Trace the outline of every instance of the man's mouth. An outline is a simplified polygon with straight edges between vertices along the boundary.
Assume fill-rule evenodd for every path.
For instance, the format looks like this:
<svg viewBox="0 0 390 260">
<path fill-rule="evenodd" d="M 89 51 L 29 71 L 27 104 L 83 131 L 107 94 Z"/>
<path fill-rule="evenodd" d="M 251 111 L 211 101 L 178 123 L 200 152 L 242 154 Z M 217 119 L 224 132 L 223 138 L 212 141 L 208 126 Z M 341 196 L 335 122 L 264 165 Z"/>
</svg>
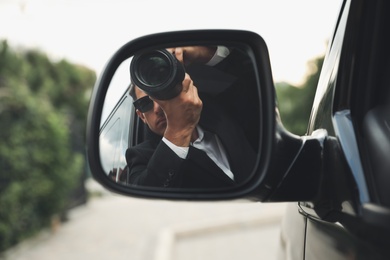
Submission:
<svg viewBox="0 0 390 260">
<path fill-rule="evenodd" d="M 157 120 L 157 125 L 166 124 L 166 118 L 164 117 L 162 117 Z"/>
</svg>

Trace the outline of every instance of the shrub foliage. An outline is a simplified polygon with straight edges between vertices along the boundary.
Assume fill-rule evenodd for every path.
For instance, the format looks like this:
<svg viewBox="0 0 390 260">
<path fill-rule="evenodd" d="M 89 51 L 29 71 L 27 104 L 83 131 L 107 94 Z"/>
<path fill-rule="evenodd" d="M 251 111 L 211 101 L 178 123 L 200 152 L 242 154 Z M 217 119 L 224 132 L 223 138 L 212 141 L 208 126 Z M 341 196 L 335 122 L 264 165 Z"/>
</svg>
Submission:
<svg viewBox="0 0 390 260">
<path fill-rule="evenodd" d="M 56 215 L 62 215 L 69 208 L 71 191 L 84 184 L 79 182 L 85 177 L 84 143 L 85 123 L 89 94 L 96 78 L 94 72 L 84 67 L 72 64 L 65 60 L 53 62 L 44 54 L 37 50 L 17 50 L 10 47 L 5 40 L 0 45 L 0 194 L 0 252 L 49 225 L 52 217 Z"/>
</svg>

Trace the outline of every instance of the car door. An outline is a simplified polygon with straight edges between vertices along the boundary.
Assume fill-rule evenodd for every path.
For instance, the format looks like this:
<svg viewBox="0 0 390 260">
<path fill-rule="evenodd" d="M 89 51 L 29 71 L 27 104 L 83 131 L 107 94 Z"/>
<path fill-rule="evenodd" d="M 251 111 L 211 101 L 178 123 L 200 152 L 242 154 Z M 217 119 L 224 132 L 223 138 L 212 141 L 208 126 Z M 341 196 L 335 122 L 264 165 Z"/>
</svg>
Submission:
<svg viewBox="0 0 390 260">
<path fill-rule="evenodd" d="M 385 259 L 388 254 L 389 235 L 389 201 L 390 195 L 388 187 L 390 183 L 389 164 L 390 141 L 389 128 L 390 117 L 389 100 L 389 42 L 386 36 L 389 31 L 389 3 L 384 1 L 345 1 L 337 26 L 324 63 L 308 129 L 309 134 L 318 129 L 326 129 L 329 135 L 324 151 L 325 165 L 324 180 L 320 194 L 314 202 L 299 202 L 299 211 L 306 224 L 305 229 L 304 259 Z"/>
</svg>

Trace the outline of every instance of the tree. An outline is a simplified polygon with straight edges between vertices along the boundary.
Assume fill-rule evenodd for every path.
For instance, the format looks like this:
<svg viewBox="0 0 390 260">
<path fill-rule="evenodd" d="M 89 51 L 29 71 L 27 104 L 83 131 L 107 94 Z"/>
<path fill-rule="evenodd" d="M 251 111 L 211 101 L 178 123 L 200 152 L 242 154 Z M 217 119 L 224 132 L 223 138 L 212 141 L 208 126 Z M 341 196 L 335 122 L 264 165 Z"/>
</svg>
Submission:
<svg viewBox="0 0 390 260">
<path fill-rule="evenodd" d="M 36 51 L 13 51 L 4 40 L 0 45 L 0 121 L 2 126 L 0 130 L 0 204 L 0 251 L 15 244 L 49 224 L 53 215 L 63 214 L 72 202 L 69 198 L 72 191 L 79 185 L 83 185 L 81 181 L 85 175 L 84 145 L 85 121 L 87 112 L 88 100 L 87 94 L 91 89 L 95 80 L 95 73 L 86 68 L 71 64 L 64 60 L 57 62 L 52 62 L 43 53 Z"/>
<path fill-rule="evenodd" d="M 324 58 L 325 57 L 318 57 L 308 62 L 309 70 L 307 74 L 306 79 L 302 86 L 295 86 L 285 83 L 276 83 L 276 89 L 279 108 L 283 125 L 291 132 L 298 135 L 304 135 L 306 132 L 309 119 L 317 85 Z"/>
</svg>

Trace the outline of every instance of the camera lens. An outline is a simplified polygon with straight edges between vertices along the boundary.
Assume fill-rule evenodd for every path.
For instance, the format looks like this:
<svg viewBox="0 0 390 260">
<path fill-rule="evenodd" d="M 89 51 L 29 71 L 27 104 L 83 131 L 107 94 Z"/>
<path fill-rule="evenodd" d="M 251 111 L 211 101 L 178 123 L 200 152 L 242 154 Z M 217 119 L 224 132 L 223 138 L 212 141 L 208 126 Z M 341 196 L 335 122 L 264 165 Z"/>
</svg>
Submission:
<svg viewBox="0 0 390 260">
<path fill-rule="evenodd" d="M 151 87 L 160 85 L 164 83 L 168 80 L 171 73 L 171 69 L 170 65 L 169 60 L 165 59 L 161 56 L 155 55 L 148 55 L 140 60 L 137 68 L 138 72 L 137 74 L 140 78 L 140 80 L 144 82 Z"/>
<path fill-rule="evenodd" d="M 156 50 L 150 52 L 142 53 L 134 56 L 130 66 L 131 78 L 135 85 L 145 91 L 148 95 L 157 99 L 170 99 L 178 95 L 181 90 L 181 82 L 183 81 L 185 72 L 183 66 L 176 58 L 176 57 L 166 50 Z"/>
</svg>

